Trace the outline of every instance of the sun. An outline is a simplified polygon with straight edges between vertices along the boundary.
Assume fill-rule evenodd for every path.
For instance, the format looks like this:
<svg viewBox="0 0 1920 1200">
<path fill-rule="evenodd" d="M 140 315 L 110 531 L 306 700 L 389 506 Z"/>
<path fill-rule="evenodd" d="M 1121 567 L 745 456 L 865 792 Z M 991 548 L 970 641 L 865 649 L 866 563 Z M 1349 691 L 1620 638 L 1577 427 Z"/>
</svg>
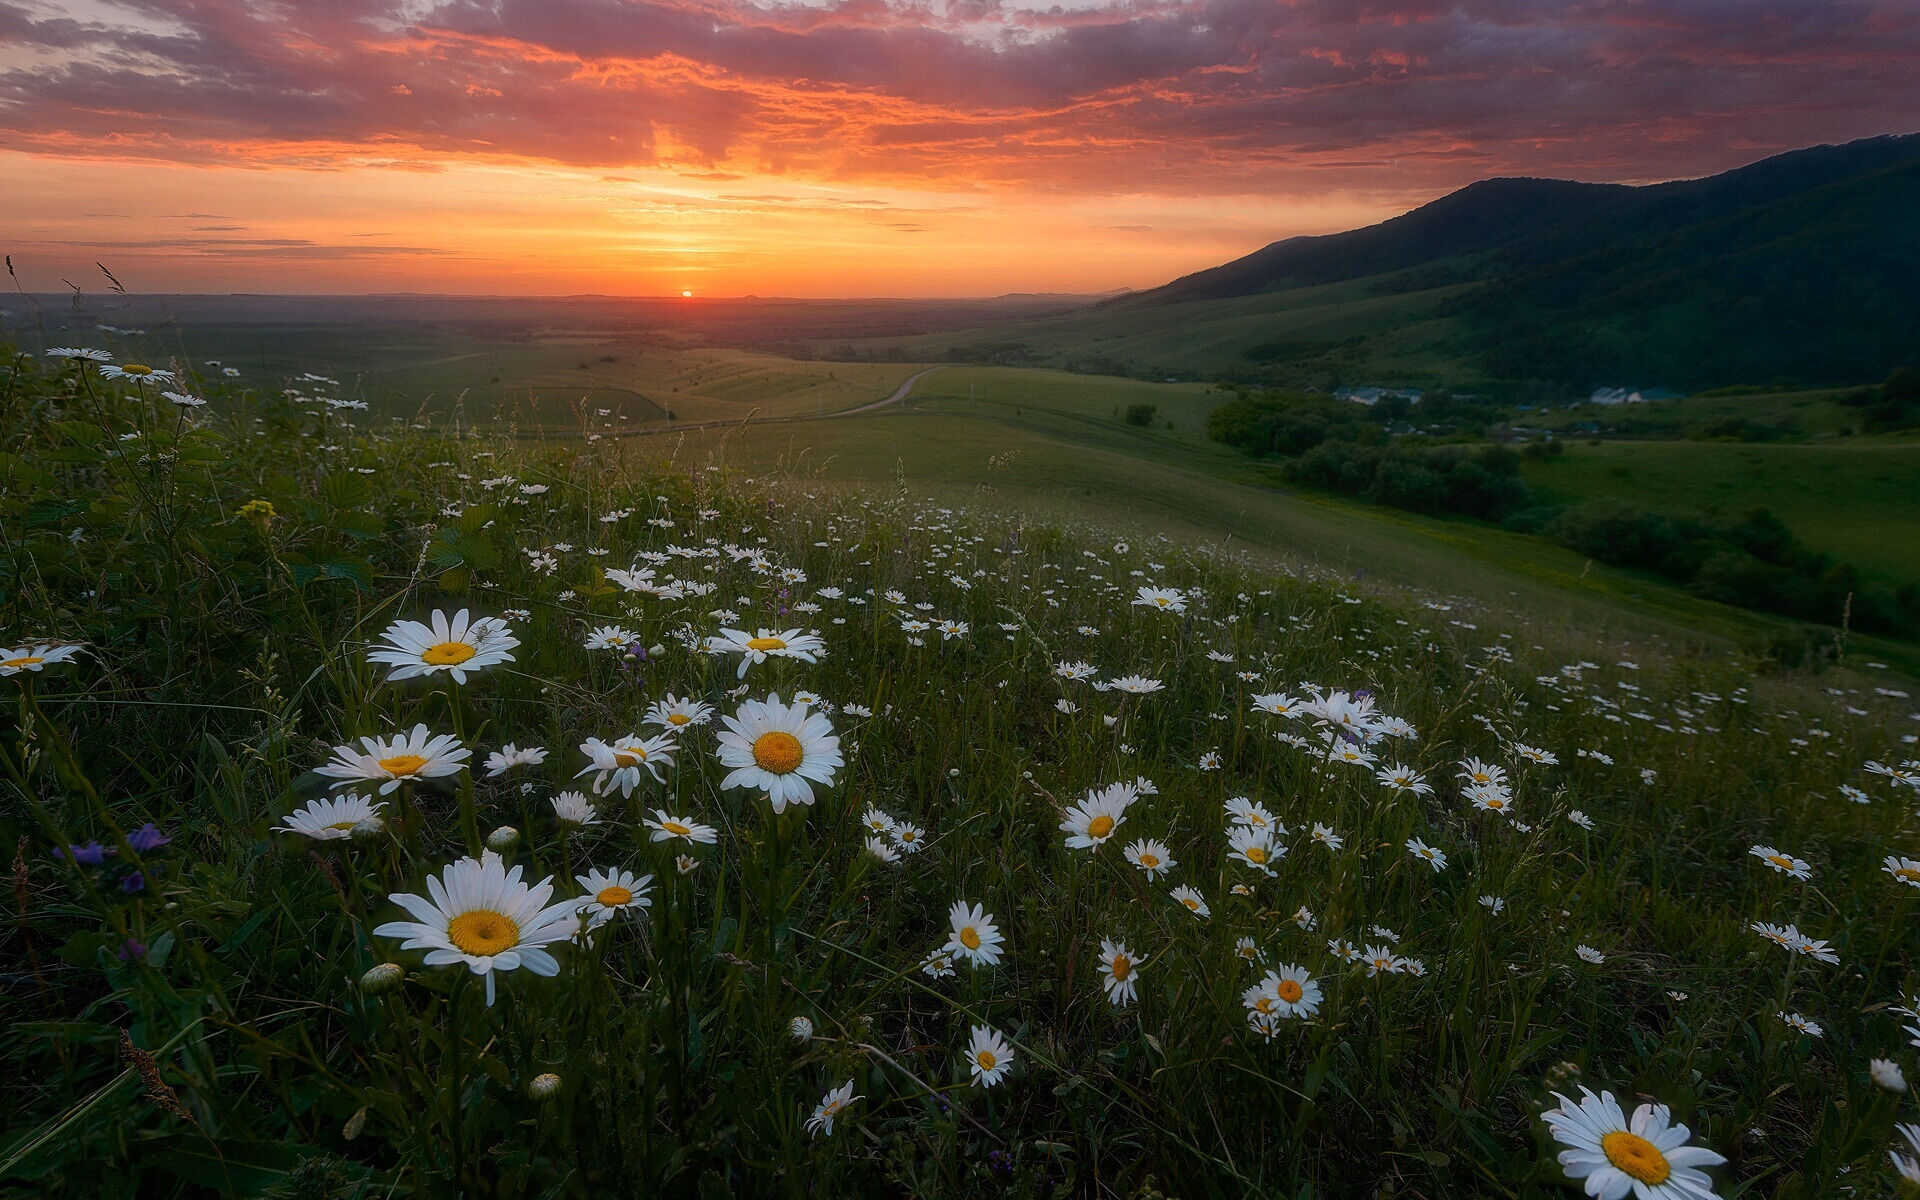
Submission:
<svg viewBox="0 0 1920 1200">
<path fill-rule="evenodd" d="M 680 293 L 683 298 L 692 298 L 693 292 L 688 288 Z"/>
</svg>

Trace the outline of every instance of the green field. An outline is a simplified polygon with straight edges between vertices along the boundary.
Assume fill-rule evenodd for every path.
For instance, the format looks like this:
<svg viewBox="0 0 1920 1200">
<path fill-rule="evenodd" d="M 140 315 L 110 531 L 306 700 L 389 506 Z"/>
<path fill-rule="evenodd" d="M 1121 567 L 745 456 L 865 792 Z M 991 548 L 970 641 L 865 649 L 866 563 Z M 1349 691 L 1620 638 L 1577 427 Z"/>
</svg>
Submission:
<svg viewBox="0 0 1920 1200">
<path fill-rule="evenodd" d="M 1141 532 L 1163 531 L 1182 541 L 1221 543 L 1270 563 L 1299 564 L 1390 591 L 1442 602 L 1532 630 L 1537 637 L 1655 638 L 1674 655 L 1697 655 L 1765 641 L 1793 623 L 1692 597 L 1676 587 L 1597 564 L 1541 539 L 1462 520 L 1433 518 L 1298 491 L 1278 483 L 1276 473 L 1204 437 L 1205 413 L 1223 397 L 1201 384 L 1155 384 L 1039 370 L 955 366 L 926 377 L 903 406 L 856 417 L 642 439 L 631 444 L 641 457 L 721 463 L 758 475 L 892 492 L 904 481 L 907 493 Z M 1920 651 L 1903 643 L 1856 637 L 1855 650 L 1920 674 Z M 1153 427 L 1127 426 L 1119 414 L 1135 403 L 1152 403 L 1159 410 Z M 1578 446 L 1566 461 L 1577 465 L 1588 447 Z"/>
</svg>

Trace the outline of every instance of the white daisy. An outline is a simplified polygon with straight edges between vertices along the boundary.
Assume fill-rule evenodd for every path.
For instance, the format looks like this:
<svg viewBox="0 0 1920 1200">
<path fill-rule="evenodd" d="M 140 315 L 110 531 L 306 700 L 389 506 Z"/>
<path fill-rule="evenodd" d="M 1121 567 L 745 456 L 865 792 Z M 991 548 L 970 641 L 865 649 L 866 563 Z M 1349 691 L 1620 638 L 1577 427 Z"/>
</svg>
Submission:
<svg viewBox="0 0 1920 1200">
<path fill-rule="evenodd" d="M 849 1079 L 845 1084 L 826 1093 L 805 1123 L 806 1130 L 810 1133 L 821 1136 L 832 1136 L 834 1119 L 856 1100 L 864 1097 L 853 1094 L 854 1081 Z"/>
<path fill-rule="evenodd" d="M 489 616 L 471 620 L 467 609 L 460 609 L 451 619 L 442 610 L 433 610 L 427 623 L 403 619 L 390 625 L 382 635 L 386 644 L 375 647 L 368 656 L 372 662 L 392 665 L 387 680 L 396 681 L 445 671 L 457 684 L 466 684 L 468 673 L 515 660 L 511 650 L 520 643 L 502 619 Z"/>
<path fill-rule="evenodd" d="M 961 900 L 954 902 L 950 910 L 951 933 L 944 949 L 969 960 L 975 966 L 994 966 L 998 964 L 1003 952 L 1004 938 L 983 906 Z"/>
<path fill-rule="evenodd" d="M 825 653 L 825 642 L 819 635 L 795 628 L 782 631 L 760 630 L 752 636 L 739 629 L 723 628 L 720 635 L 707 637 L 704 647 L 709 654 L 740 654 L 742 658 L 737 676 L 743 679 L 750 667 L 764 662 L 770 657 L 788 657 L 811 663 L 818 662 L 818 656 Z"/>
<path fill-rule="evenodd" d="M 1132 784 L 1122 782 L 1089 792 L 1086 798 L 1067 811 L 1059 829 L 1068 834 L 1064 844 L 1070 849 L 1097 849 L 1114 835 L 1119 825 L 1124 822 L 1126 809 L 1138 799 L 1138 793 Z"/>
<path fill-rule="evenodd" d="M 382 805 L 356 793 L 316 799 L 285 817 L 285 825 L 273 827 L 276 832 L 298 833 L 315 840 L 341 840 L 349 838 L 359 827 L 379 828 Z"/>
<path fill-rule="evenodd" d="M 1147 959 L 1133 953 L 1123 944 L 1104 939 L 1101 944 L 1102 986 L 1109 1000 L 1116 1006 L 1124 1006 L 1136 1000 L 1136 982 L 1138 969 Z"/>
<path fill-rule="evenodd" d="M 544 946 L 569 939 L 579 928 L 579 901 L 572 899 L 549 903 L 553 889 L 551 878 L 531 887 L 521 881 L 522 865 L 507 869 L 499 855 L 487 850 L 480 859 L 463 858 L 445 867 L 440 875 L 426 878 L 429 897 L 397 892 L 388 897 L 417 920 L 387 922 L 374 929 L 375 936 L 404 938 L 401 950 L 428 949 L 424 962 L 430 967 L 464 962 L 473 973 L 485 977 L 488 1006 L 495 1001 L 494 972 L 524 968 L 540 976 L 557 975 L 558 963 Z"/>
<path fill-rule="evenodd" d="M 1013 1049 L 998 1032 L 985 1025 L 972 1026 L 968 1054 L 971 1077 L 985 1087 L 995 1086 L 1010 1071 L 1014 1057 Z"/>
<path fill-rule="evenodd" d="M 783 705 L 777 692 L 764 701 L 746 700 L 735 715 L 721 717 L 726 729 L 718 734 L 716 753 L 722 765 L 731 769 L 721 782 L 722 789 L 741 787 L 765 790 L 775 813 L 783 812 L 789 803 L 814 804 L 813 782 L 832 787 L 835 772 L 844 762 L 830 721 L 822 714 L 809 714 L 806 704 Z"/>
<path fill-rule="evenodd" d="M 470 753 L 452 734 L 431 735 L 423 722 L 407 732 L 391 738 L 362 737 L 359 751 L 349 745 L 335 746 L 332 760 L 316 769 L 316 773 L 336 780 L 332 787 L 342 787 L 354 782 L 380 782 L 379 794 L 388 795 L 408 780 L 446 777 L 465 769 Z"/>
<path fill-rule="evenodd" d="M 631 871 L 617 868 L 611 871 L 589 870 L 587 874 L 574 877 L 585 894 L 577 901 L 579 912 L 588 916 L 588 928 L 597 928 L 621 914 L 630 915 L 651 906 L 650 892 L 653 875 L 638 875 Z"/>
<path fill-rule="evenodd" d="M 40 672 L 44 667 L 67 661 L 85 648 L 78 644 L 57 645 L 51 644 L 35 644 L 12 648 L 0 647 L 0 677 L 11 676 L 23 672 Z"/>
<path fill-rule="evenodd" d="M 1724 1163 L 1724 1157 L 1706 1148 L 1687 1145 L 1688 1127 L 1670 1124 L 1670 1112 L 1665 1105 L 1639 1104 L 1629 1122 L 1611 1093 L 1597 1094 L 1583 1086 L 1578 1104 L 1560 1093 L 1553 1093 L 1561 1106 L 1542 1115 L 1558 1142 L 1568 1147 L 1557 1156 L 1569 1179 L 1586 1180 L 1584 1191 L 1597 1200 L 1623 1200 L 1631 1191 L 1638 1200 L 1710 1200 L 1714 1195 L 1712 1180 L 1697 1168 Z"/>
<path fill-rule="evenodd" d="M 643 770 L 656 782 L 662 782 L 660 768 L 672 765 L 676 747 L 672 736 L 664 734 L 644 739 L 635 733 L 616 738 L 609 743 L 590 737 L 578 747 L 588 759 L 588 764 L 576 773 L 576 778 L 593 773 L 592 789 L 596 795 L 606 795 L 614 788 L 618 788 L 624 797 L 629 797 L 638 785 Z"/>
<path fill-rule="evenodd" d="M 542 747 L 519 748 L 513 743 L 506 743 L 500 750 L 489 753 L 484 763 L 488 779 L 496 777 L 515 767 L 523 765 L 538 765 L 544 762 L 548 752 Z"/>
</svg>

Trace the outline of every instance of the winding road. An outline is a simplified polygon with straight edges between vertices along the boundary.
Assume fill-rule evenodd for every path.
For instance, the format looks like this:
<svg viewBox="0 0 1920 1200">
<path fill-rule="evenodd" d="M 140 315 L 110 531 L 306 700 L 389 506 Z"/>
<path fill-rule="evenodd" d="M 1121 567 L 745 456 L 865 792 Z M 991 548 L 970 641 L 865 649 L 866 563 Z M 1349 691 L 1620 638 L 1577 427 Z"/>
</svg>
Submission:
<svg viewBox="0 0 1920 1200">
<path fill-rule="evenodd" d="M 763 424 L 822 420 L 868 413 L 894 405 L 906 399 L 920 380 L 943 368 L 934 366 L 922 370 L 908 377 L 889 395 L 881 399 L 853 407 L 811 415 L 776 416 L 756 418 L 750 414 L 744 417 L 684 424 L 671 423 L 647 428 L 621 431 L 621 438 L 703 430 L 750 423 Z"/>
</svg>

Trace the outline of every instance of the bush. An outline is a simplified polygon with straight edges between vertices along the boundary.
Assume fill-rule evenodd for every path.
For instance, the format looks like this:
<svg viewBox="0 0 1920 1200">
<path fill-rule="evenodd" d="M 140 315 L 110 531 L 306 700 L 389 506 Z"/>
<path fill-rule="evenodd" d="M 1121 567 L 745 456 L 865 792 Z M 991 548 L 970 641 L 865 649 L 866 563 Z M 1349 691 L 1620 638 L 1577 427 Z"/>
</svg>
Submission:
<svg viewBox="0 0 1920 1200">
<path fill-rule="evenodd" d="M 1157 412 L 1157 406 L 1150 404 L 1132 404 L 1126 409 L 1124 419 L 1126 424 L 1136 426 L 1147 426 L 1153 423 Z"/>
</svg>

